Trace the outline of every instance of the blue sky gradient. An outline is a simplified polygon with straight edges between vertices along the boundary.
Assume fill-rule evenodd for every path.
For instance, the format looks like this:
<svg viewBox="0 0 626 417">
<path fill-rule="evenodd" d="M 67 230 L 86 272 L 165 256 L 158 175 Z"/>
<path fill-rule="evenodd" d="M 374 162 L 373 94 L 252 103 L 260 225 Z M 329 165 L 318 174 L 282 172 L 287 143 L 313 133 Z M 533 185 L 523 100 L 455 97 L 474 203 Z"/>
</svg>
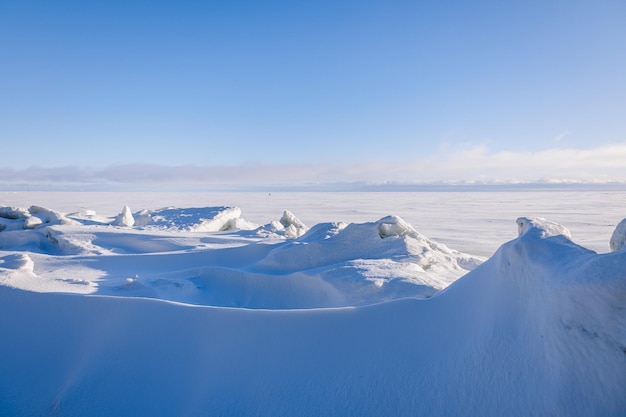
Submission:
<svg viewBox="0 0 626 417">
<path fill-rule="evenodd" d="M 327 175 L 310 177 L 310 181 L 492 181 L 521 179 L 520 173 L 481 171 L 481 167 L 468 164 L 467 171 L 421 175 L 419 171 L 395 176 L 388 167 L 410 166 L 453 154 L 482 152 L 487 158 L 510 153 L 531 159 L 552 152 L 593 152 L 626 143 L 626 4 L 622 1 L 431 2 L 411 1 L 319 1 L 315 2 L 179 1 L 86 2 L 85 1 L 0 1 L 0 140 L 10 157 L 3 159 L 0 176 L 37 168 L 77 167 L 95 169 L 125 165 L 226 167 L 285 166 L 306 166 L 325 167 Z M 524 174 L 529 178 L 573 178 L 589 166 L 576 166 L 551 174 L 548 161 L 545 169 L 531 165 Z M 583 179 L 626 180 L 626 162 L 590 172 Z"/>
</svg>

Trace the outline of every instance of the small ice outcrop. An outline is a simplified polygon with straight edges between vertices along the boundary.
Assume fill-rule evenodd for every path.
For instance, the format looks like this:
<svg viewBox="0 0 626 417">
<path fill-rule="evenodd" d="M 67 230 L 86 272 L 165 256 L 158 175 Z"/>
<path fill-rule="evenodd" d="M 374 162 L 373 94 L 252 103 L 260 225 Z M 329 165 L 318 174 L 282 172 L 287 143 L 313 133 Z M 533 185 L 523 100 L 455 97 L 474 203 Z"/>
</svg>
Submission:
<svg viewBox="0 0 626 417">
<path fill-rule="evenodd" d="M 29 216 L 24 219 L 24 229 L 33 229 L 38 226 L 44 223 L 43 222 L 39 217 L 33 216 Z"/>
<path fill-rule="evenodd" d="M 133 214 L 135 215 L 134 216 L 134 225 L 138 227 L 142 227 L 147 225 L 151 222 L 152 218 L 151 215 L 151 211 L 147 209 L 143 209 Z"/>
<path fill-rule="evenodd" d="M 307 226 L 291 212 L 287 210 L 285 210 L 280 220 L 280 224 L 284 227 L 284 233 L 285 237 L 290 238 L 295 238 L 299 237 L 303 235 L 309 230 Z"/>
<path fill-rule="evenodd" d="M 533 218 L 521 217 L 516 220 L 518 227 L 518 236 L 521 236 L 532 231 L 539 233 L 541 238 L 545 238 L 555 236 L 563 236 L 570 240 L 572 239 L 570 231 L 565 227 L 559 224 L 545 220 L 544 218 Z"/>
<path fill-rule="evenodd" d="M 137 274 L 134 275 L 136 276 L 127 278 L 124 281 L 124 287 L 129 287 L 136 286 L 139 282 L 139 275 Z"/>
<path fill-rule="evenodd" d="M 412 226 L 399 217 L 394 215 L 384 217 L 377 222 L 379 236 L 383 239 L 390 237 L 404 237 L 406 236 L 417 237 L 418 234 Z"/>
<path fill-rule="evenodd" d="M 22 208 L 12 207 L 0 207 L 0 218 L 3 218 L 11 220 L 23 219 L 29 217 L 30 215 L 27 210 Z"/>
<path fill-rule="evenodd" d="M 125 204 L 121 213 L 117 215 L 113 223 L 112 224 L 116 226 L 131 227 L 135 224 L 135 220 L 131 211 L 129 207 Z"/>
<path fill-rule="evenodd" d="M 134 213 L 134 225 L 137 227 L 146 227 L 167 230 L 175 230 L 193 232 L 219 232 L 241 228 L 253 229 L 253 225 L 241 218 L 241 209 L 237 207 L 213 207 L 185 208 L 168 207 L 157 210 L 142 210 Z"/>
<path fill-rule="evenodd" d="M 27 209 L 12 207 L 0 207 L 0 220 L 2 220 L 0 228 L 13 230 L 22 229 L 33 229 L 41 225 L 54 225 L 61 224 L 61 225 L 76 224 L 77 223 L 68 218 L 63 214 L 47 208 L 34 205 Z"/>
<path fill-rule="evenodd" d="M 251 228 L 248 230 L 255 230 L 257 235 L 267 237 L 283 237 L 288 239 L 299 238 L 307 233 L 309 229 L 306 225 L 291 212 L 287 210 L 285 210 L 280 220 L 273 220 L 268 224 L 255 228 L 257 229 Z"/>
<path fill-rule="evenodd" d="M 185 230 L 195 232 L 218 232 L 236 229 L 237 220 L 241 218 L 241 209 L 237 207 L 220 207 L 218 208 L 213 208 L 199 209 L 199 218 L 196 224 L 190 224 L 183 228 Z"/>
<path fill-rule="evenodd" d="M 626 238 L 626 217 L 617 225 L 612 235 L 609 244 L 611 252 L 616 252 L 621 250 L 625 248 Z"/>
<path fill-rule="evenodd" d="M 75 224 L 77 223 L 67 218 L 65 215 L 53 210 L 46 208 L 32 205 L 29 209 L 30 214 L 39 218 L 40 218 L 43 224 L 60 224 L 64 225 Z"/>
</svg>

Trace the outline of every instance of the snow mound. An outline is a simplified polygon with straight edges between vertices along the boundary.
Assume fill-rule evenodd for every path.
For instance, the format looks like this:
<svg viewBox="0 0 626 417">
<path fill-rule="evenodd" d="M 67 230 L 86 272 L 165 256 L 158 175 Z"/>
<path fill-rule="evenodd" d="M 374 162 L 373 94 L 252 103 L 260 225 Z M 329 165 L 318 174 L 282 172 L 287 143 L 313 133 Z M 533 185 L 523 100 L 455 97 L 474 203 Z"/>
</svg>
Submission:
<svg viewBox="0 0 626 417">
<path fill-rule="evenodd" d="M 67 241 L 61 232 L 56 231 L 54 227 L 72 227 L 81 224 L 54 210 L 38 206 L 32 206 L 27 209 L 10 207 L 0 207 L 0 250 L 13 250 L 39 252 L 55 254 L 76 254 L 82 250 Z"/>
<path fill-rule="evenodd" d="M 596 415 L 619 416 L 626 412 L 626 398 L 623 394 L 626 386 L 626 291 L 626 252 L 622 251 L 609 254 L 597 254 L 570 241 L 566 228 L 554 223 L 523 218 L 517 221 L 523 223 L 522 232 L 518 238 L 501 246 L 493 257 L 437 295 L 435 299 L 450 306 L 459 303 L 463 305 L 458 313 L 465 315 L 466 325 L 477 337 L 470 343 L 477 343 L 476 349 L 468 349 L 463 355 L 465 378 L 474 373 L 470 379 L 485 393 L 497 393 L 489 400 L 495 407 L 488 411 L 485 407 L 469 414 L 473 415 L 498 414 L 495 410 L 530 409 L 538 415 Z M 534 381 L 524 387 L 515 387 L 516 380 Z M 480 365 L 488 362 L 489 371 L 480 371 Z"/>
<path fill-rule="evenodd" d="M 527 233 L 537 234 L 542 238 L 557 236 L 562 236 L 570 240 L 572 239 L 570 231 L 562 225 L 553 222 L 547 221 L 543 218 L 533 218 L 521 217 L 516 220 L 518 227 L 518 235 L 521 236 Z"/>
<path fill-rule="evenodd" d="M 129 207 L 125 204 L 122 211 L 115 219 L 112 224 L 116 226 L 131 227 L 135 224 L 135 220 L 131 211 Z"/>
<path fill-rule="evenodd" d="M 398 217 L 390 216 L 377 222 L 361 224 L 328 223 L 316 225 L 298 238 L 276 241 L 271 244 L 248 245 L 220 250 L 216 248 L 209 253 L 187 254 L 185 260 L 186 269 L 172 269 L 171 262 L 166 262 L 155 272 L 142 271 L 142 285 L 133 287 L 134 296 L 154 297 L 195 304 L 260 309 L 301 309 L 367 305 L 404 297 L 428 298 L 481 263 L 483 259 L 451 250 L 420 235 Z M 101 282 L 101 293 L 114 294 L 118 287 L 108 290 Z M 385 240 L 380 237 L 380 229 L 387 230 Z M 93 265 L 101 271 L 111 267 Z M 291 215 L 291 224 L 297 224 Z"/>
<path fill-rule="evenodd" d="M 215 232 L 231 230 L 241 228 L 246 228 L 249 224 L 241 219 L 241 209 L 237 207 L 216 207 L 194 208 L 179 208 L 170 207 L 157 210 L 142 210 L 134 214 L 135 226 L 153 228 L 164 230 L 174 230 L 196 232 Z"/>
<path fill-rule="evenodd" d="M 0 218 L 8 219 L 13 220 L 19 219 L 23 219 L 30 216 L 30 213 L 26 209 L 15 207 L 0 207 Z"/>
<path fill-rule="evenodd" d="M 302 268 L 311 269 L 357 259 L 391 259 L 395 261 L 415 261 L 425 270 L 438 265 L 446 265 L 445 269 L 462 269 L 466 272 L 482 262 L 482 258 L 470 256 L 450 249 L 423 236 L 397 216 L 388 216 L 375 222 L 357 224 L 327 223 L 318 224 L 300 237 L 275 249 L 258 265 L 263 268 L 284 271 L 295 271 Z"/>
<path fill-rule="evenodd" d="M 67 288 L 72 271 L 58 256 L 72 257 L 72 263 L 82 266 L 81 275 L 99 294 L 155 298 L 200 305 L 262 309 L 304 309 L 368 305 L 405 297 L 428 298 L 478 265 L 485 259 L 454 251 L 422 236 L 399 217 L 388 216 L 376 222 L 359 224 L 321 223 L 310 229 L 291 212 L 285 210 L 280 220 L 253 230 L 243 230 L 239 209 L 228 207 L 146 210 L 132 214 L 128 206 L 112 221 L 103 221 L 92 211 L 72 214 L 77 223 L 0 232 L 0 249 L 38 253 L 38 276 L 24 276 L 24 282 L 31 278 L 34 289 L 47 281 L 47 289 L 67 292 L 84 292 L 83 282 L 78 282 L 76 291 Z M 128 279 L 140 275 L 140 280 Z"/>
<path fill-rule="evenodd" d="M 616 227 L 611 237 L 609 244 L 611 252 L 615 252 L 621 250 L 625 247 L 626 239 L 626 219 L 623 219 Z"/>
<path fill-rule="evenodd" d="M 389 216 L 376 222 L 357 224 L 329 223 L 318 224 L 298 238 L 273 247 L 264 257 L 247 269 L 261 273 L 287 275 L 305 272 L 309 275 L 321 277 L 325 283 L 331 284 L 343 296 L 342 305 L 365 305 L 403 297 L 428 298 L 480 264 L 484 259 L 452 250 L 421 235 L 399 217 Z"/>
<path fill-rule="evenodd" d="M 272 237 L 295 238 L 300 237 L 310 229 L 307 226 L 291 212 L 286 210 L 280 220 L 275 220 L 270 223 L 255 229 L 256 235 L 263 237 Z"/>
<path fill-rule="evenodd" d="M 0 207 L 0 231 L 7 230 L 32 229 L 40 226 L 59 225 L 68 225 L 77 224 L 76 222 L 68 218 L 63 214 L 47 208 L 33 205 L 28 209 L 13 207 Z"/>
<path fill-rule="evenodd" d="M 43 224 L 49 225 L 60 224 L 65 225 L 78 224 L 72 220 L 68 218 L 63 214 L 54 210 L 43 207 L 37 206 L 31 206 L 29 209 L 30 214 L 37 217 L 41 220 Z"/>
<path fill-rule="evenodd" d="M 281 225 L 285 228 L 285 236 L 289 238 L 293 238 L 298 237 L 304 234 L 308 229 L 308 227 L 292 213 L 289 211 L 284 211 L 284 213 L 280 220 Z"/>
<path fill-rule="evenodd" d="M 419 235 L 412 226 L 400 218 L 396 216 L 387 216 L 377 222 L 379 235 L 381 238 L 396 237 L 400 237 L 409 236 L 418 239 Z"/>
</svg>

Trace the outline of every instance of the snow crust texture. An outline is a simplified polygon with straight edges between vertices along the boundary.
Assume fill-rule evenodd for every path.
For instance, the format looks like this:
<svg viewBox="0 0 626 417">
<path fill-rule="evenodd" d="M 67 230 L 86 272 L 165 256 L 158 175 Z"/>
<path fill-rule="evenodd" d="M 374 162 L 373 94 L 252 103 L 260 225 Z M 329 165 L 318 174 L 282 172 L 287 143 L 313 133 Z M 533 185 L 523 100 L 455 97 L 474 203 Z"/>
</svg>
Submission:
<svg viewBox="0 0 626 417">
<path fill-rule="evenodd" d="M 169 209 L 131 213 L 136 222 L 131 226 L 126 208 L 115 218 L 99 217 L 93 210 L 65 215 L 45 209 L 0 208 L 3 229 L 0 239 L 0 416 L 46 415 L 108 416 L 113 415 L 231 415 L 490 416 L 626 416 L 626 252 L 618 242 L 613 252 L 601 255 L 575 244 L 567 228 L 540 218 L 518 218 L 519 237 L 506 243 L 488 260 L 460 253 L 426 238 L 396 215 L 361 224 L 323 223 L 308 228 L 291 213 L 260 227 L 241 219 L 239 210 L 221 207 L 201 209 Z M 41 218 L 41 224 L 27 229 L 26 218 Z M 621 222 L 613 236 L 623 236 Z"/>
</svg>

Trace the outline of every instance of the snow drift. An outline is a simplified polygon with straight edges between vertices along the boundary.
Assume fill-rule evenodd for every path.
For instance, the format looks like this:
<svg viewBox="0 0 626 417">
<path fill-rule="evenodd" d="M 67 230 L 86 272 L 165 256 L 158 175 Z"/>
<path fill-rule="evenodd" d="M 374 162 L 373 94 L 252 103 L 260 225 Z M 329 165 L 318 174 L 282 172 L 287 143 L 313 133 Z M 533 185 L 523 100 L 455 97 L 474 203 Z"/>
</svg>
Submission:
<svg viewBox="0 0 626 417">
<path fill-rule="evenodd" d="M 94 211 L 70 214 L 67 222 L 46 223 L 48 226 L 26 230 L 19 219 L 11 219 L 10 230 L 0 233 L 0 249 L 25 251 L 36 266 L 27 274 L 0 274 L 0 282 L 17 288 L 48 292 L 53 291 L 156 298 L 202 305 L 272 309 L 334 307 L 364 305 L 405 297 L 429 297 L 481 263 L 484 259 L 452 250 L 421 235 L 399 217 L 389 216 L 376 222 L 359 224 L 324 223 L 309 229 L 292 213 L 285 211 L 280 220 L 257 227 L 242 219 L 240 209 L 227 207 L 180 209 L 144 210 L 133 213 L 125 206 L 121 213 L 113 219 L 100 218 Z"/>
<path fill-rule="evenodd" d="M 430 241 L 393 215 L 368 224 L 323 223 L 292 239 L 271 233 L 271 226 L 206 234 L 179 227 L 109 226 L 94 221 L 90 224 L 84 216 L 67 216 L 82 225 L 39 226 L 31 230 L 3 230 L 0 235 L 17 233 L 16 244 L 5 238 L 0 263 L 0 415 L 267 415 L 395 415 L 399 416 L 514 415 L 620 416 L 626 414 L 626 251 L 597 254 L 575 244 L 566 228 L 538 218 L 518 218 L 519 237 L 505 244 L 486 262 Z M 23 235 L 37 233 L 43 242 L 47 228 L 74 245 L 74 249 L 45 246 Z M 249 306 L 261 309 L 224 308 L 217 305 Z"/>
</svg>

